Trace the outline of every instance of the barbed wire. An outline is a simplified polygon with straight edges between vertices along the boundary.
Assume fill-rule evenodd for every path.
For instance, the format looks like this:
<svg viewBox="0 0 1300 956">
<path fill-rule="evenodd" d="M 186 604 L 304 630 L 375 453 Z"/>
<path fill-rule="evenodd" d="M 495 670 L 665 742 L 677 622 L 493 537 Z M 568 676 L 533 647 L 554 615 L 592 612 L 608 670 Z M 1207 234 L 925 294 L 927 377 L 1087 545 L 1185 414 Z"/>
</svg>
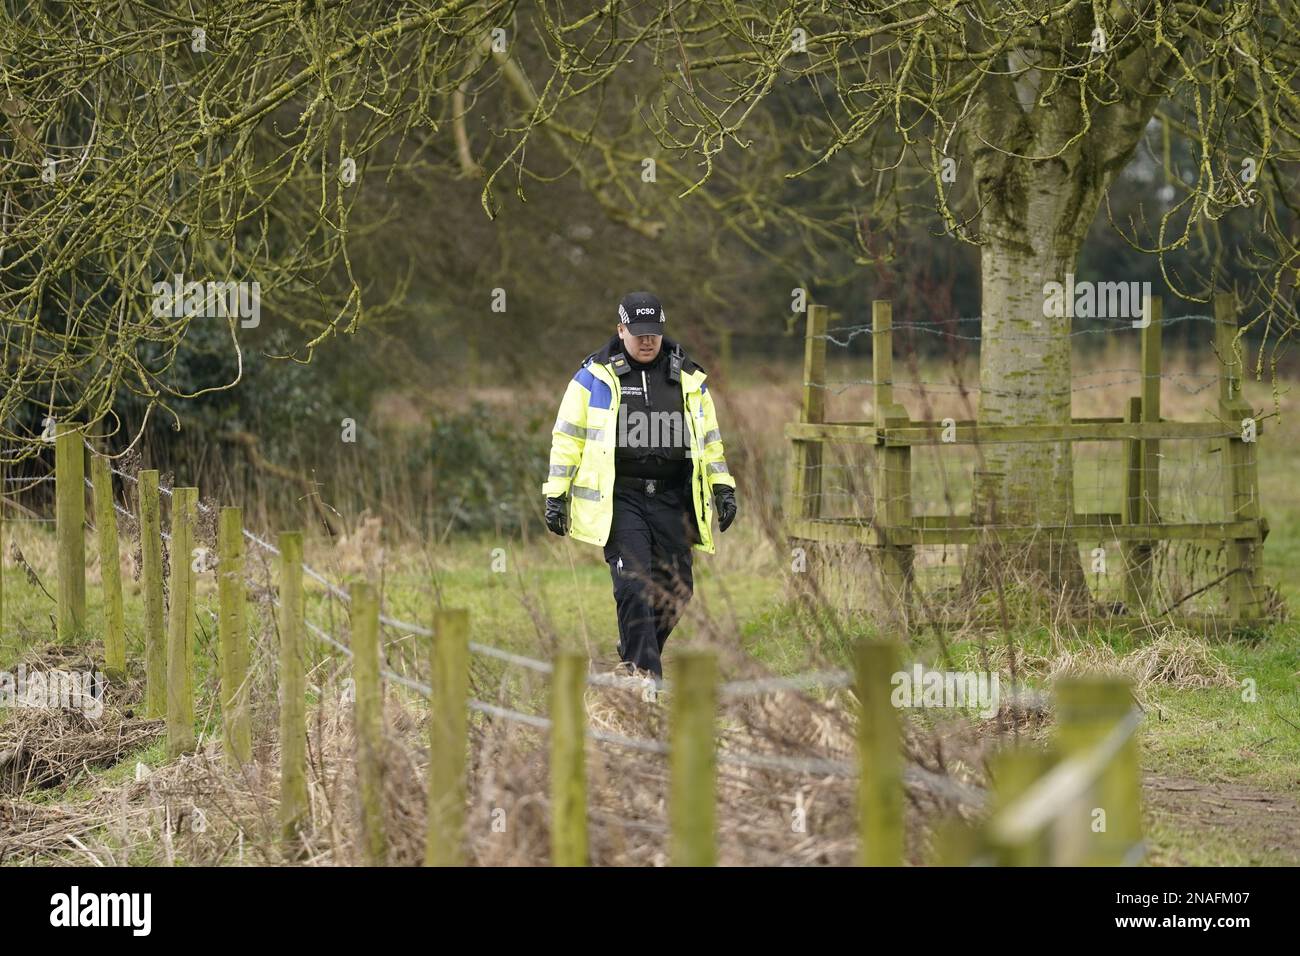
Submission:
<svg viewBox="0 0 1300 956">
<path fill-rule="evenodd" d="M 1110 328 L 1077 329 L 1064 334 L 1052 333 L 1039 336 L 1029 333 L 1017 332 L 1017 339 L 1027 341 L 1042 340 L 1055 342 L 1064 337 L 1071 338 L 1084 335 L 1107 334 L 1129 330 L 1140 331 L 1143 326 L 1133 324 L 1136 320 L 1129 318 L 1091 317 L 1090 321 L 1115 322 L 1117 326 Z M 966 335 L 945 329 L 939 324 L 902 322 L 892 324 L 886 332 L 913 331 L 945 338 L 975 342 L 983 341 L 986 337 L 982 335 Z M 840 347 L 847 347 L 858 335 L 873 335 L 877 333 L 872 324 L 830 327 L 823 333 L 808 338 L 824 339 Z M 1161 325 L 1166 326 L 1193 321 L 1215 322 L 1215 318 L 1210 315 L 1191 314 L 1163 319 Z M 981 316 L 956 318 L 957 322 L 982 321 Z M 843 341 L 835 337 L 834 333 L 850 333 Z"/>
<path fill-rule="evenodd" d="M 948 382 L 879 380 L 869 379 L 840 379 L 817 382 L 803 381 L 804 386 L 829 391 L 837 395 L 843 394 L 848 388 L 858 386 L 888 386 L 922 392 L 934 391 L 943 394 L 961 395 L 977 392 L 987 395 L 1008 396 L 1018 396 L 1026 393 L 1019 390 L 985 388 L 978 384 L 954 383 Z M 1167 379 L 1186 394 L 1194 397 L 1214 387 L 1218 381 L 1209 381 L 1197 386 L 1188 386 L 1176 380 L 1182 377 L 1204 377 L 1203 373 L 1176 372 L 1157 375 L 1140 375 L 1136 377 L 1090 384 L 1072 385 L 1071 394 L 1086 392 L 1138 383 L 1147 378 Z M 1087 375 L 1108 374 L 1109 370 L 1100 370 Z"/>
<path fill-rule="evenodd" d="M 802 774 L 856 776 L 856 766 L 849 761 L 733 752 L 724 750 L 717 753 L 718 762 L 757 769 L 778 770 Z M 846 671 L 821 671 L 790 677 L 728 682 L 719 686 L 719 696 L 731 698 L 783 691 L 803 691 L 819 686 L 840 687 L 852 684 L 852 676 Z M 945 785 L 947 795 L 952 799 L 979 806 L 984 799 L 981 793 L 920 768 L 910 767 L 913 779 L 936 791 Z M 549 719 L 471 698 L 467 703 L 471 710 L 544 730 L 552 727 Z M 642 738 L 634 738 L 588 727 L 585 735 L 594 740 L 645 752 L 668 754 L 671 750 L 663 742 Z M 481 645 L 492 656 L 544 673 L 553 673 L 553 666 L 546 662 Z M 383 676 L 428 698 L 432 698 L 432 687 L 427 684 L 381 665 L 380 672 Z M 351 660 L 354 655 L 352 649 L 312 621 L 304 619 L 304 625 L 312 635 Z M 635 679 L 615 682 L 608 679 L 610 675 L 588 675 L 588 683 L 611 684 L 625 690 L 639 686 Z M 114 500 L 113 507 L 117 513 L 133 521 L 137 518 Z M 277 608 L 283 607 L 277 598 L 269 596 L 270 603 Z M 171 541 L 170 533 L 159 530 L 164 541 Z M 84 478 L 86 486 L 93 488 L 93 482 Z"/>
</svg>

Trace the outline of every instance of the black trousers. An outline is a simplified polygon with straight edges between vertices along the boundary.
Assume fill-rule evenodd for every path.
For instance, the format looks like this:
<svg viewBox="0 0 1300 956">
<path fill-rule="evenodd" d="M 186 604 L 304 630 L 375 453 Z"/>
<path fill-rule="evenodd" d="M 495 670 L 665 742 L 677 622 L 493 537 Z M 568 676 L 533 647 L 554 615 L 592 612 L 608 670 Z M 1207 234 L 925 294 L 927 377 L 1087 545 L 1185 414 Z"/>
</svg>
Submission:
<svg viewBox="0 0 1300 956">
<path fill-rule="evenodd" d="M 692 558 L 691 546 L 699 539 L 688 488 L 661 490 L 652 495 L 636 488 L 616 487 L 613 504 L 613 521 L 603 555 L 610 566 L 620 634 L 619 653 L 622 660 L 662 677 L 661 655 L 666 642 L 693 593 Z"/>
</svg>

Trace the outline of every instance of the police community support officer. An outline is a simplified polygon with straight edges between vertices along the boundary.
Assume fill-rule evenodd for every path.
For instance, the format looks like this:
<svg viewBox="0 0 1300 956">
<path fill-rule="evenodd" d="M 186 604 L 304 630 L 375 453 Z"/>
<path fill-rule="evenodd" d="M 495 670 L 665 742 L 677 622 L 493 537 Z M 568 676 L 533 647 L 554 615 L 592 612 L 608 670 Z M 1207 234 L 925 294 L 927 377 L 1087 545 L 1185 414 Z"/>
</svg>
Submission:
<svg viewBox="0 0 1300 956">
<path fill-rule="evenodd" d="M 611 571 L 620 635 L 620 659 L 661 679 L 663 647 L 693 592 L 692 548 L 713 554 L 712 511 L 716 503 L 720 531 L 726 531 L 736 516 L 735 482 L 726 465 L 722 440 L 704 371 L 664 334 L 665 314 L 656 296 L 634 291 L 620 302 L 617 333 L 601 350 L 587 357 L 567 388 L 554 426 L 548 478 L 544 485 L 547 527 L 554 533 L 601 546 Z"/>
</svg>

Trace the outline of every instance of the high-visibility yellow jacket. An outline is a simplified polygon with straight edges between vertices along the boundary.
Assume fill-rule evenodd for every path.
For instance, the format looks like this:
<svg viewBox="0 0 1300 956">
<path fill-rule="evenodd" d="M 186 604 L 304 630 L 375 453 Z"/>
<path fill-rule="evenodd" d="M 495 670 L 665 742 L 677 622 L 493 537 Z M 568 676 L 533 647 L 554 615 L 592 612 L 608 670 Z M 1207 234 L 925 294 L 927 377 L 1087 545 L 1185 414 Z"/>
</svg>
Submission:
<svg viewBox="0 0 1300 956">
<path fill-rule="evenodd" d="M 548 477 L 541 490 L 548 498 L 569 496 L 570 536 L 578 540 L 604 546 L 612 524 L 617 430 L 621 388 L 612 361 L 612 343 L 588 357 L 568 385 L 554 426 Z M 683 359 L 680 381 L 684 399 L 683 406 L 689 426 L 690 446 L 687 453 L 692 465 L 689 488 L 700 536 L 694 548 L 707 553 L 715 553 L 712 530 L 713 488 L 724 485 L 735 488 L 735 478 L 729 473 L 712 397 L 707 390 L 705 371 L 688 358 Z M 665 336 L 661 347 L 669 353 L 678 346 Z"/>
</svg>

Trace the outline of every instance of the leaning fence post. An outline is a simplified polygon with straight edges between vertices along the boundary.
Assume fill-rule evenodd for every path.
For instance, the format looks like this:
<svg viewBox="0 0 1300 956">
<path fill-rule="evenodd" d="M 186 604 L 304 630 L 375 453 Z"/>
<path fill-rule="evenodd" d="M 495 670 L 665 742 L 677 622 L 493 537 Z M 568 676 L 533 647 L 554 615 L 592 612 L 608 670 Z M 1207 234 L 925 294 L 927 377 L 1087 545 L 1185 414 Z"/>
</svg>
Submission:
<svg viewBox="0 0 1300 956">
<path fill-rule="evenodd" d="M 552 679 L 550 776 L 551 780 L 551 832 L 552 862 L 554 866 L 586 866 L 588 862 L 588 841 L 586 807 L 585 747 L 586 716 L 584 698 L 587 667 L 587 654 L 565 650 L 556 657 Z"/>
<path fill-rule="evenodd" d="M 95 515 L 105 613 L 104 656 L 106 673 L 112 678 L 124 678 L 126 671 L 126 654 L 123 605 L 117 523 L 114 508 L 112 476 L 107 458 L 97 454 L 91 458 L 91 465 Z"/>
<path fill-rule="evenodd" d="M 279 666 L 280 710 L 280 797 L 279 818 L 284 840 L 291 843 L 297 840 L 309 816 L 309 799 L 307 781 L 304 642 L 303 537 L 301 532 L 282 532 L 279 536 L 280 645 Z"/>
<path fill-rule="evenodd" d="M 430 708 L 430 755 L 428 789 L 428 821 L 425 863 L 429 866 L 455 866 L 464 864 L 464 832 L 468 730 L 467 714 L 469 657 L 468 644 L 469 627 L 467 610 L 442 610 L 436 614 L 432 647 L 432 678 Z"/>
<path fill-rule="evenodd" d="M 167 690 L 167 735 L 169 756 L 174 757 L 194 749 L 195 741 L 193 689 L 193 666 L 194 574 L 191 566 L 194 529 L 197 513 L 197 487 L 175 487 L 172 496 L 170 599 L 168 611 Z"/>
<path fill-rule="evenodd" d="M 384 778 L 383 749 L 384 745 L 383 696 L 380 672 L 382 659 L 379 638 L 379 606 L 374 587 L 367 582 L 357 582 L 352 589 L 351 643 L 355 694 L 354 705 L 354 723 L 357 748 L 357 769 L 360 803 L 363 851 L 367 865 L 382 866 L 387 862 L 387 841 L 385 829 L 383 796 Z"/>
<path fill-rule="evenodd" d="M 219 642 L 221 673 L 221 699 L 225 749 L 228 759 L 238 767 L 248 763 L 252 756 L 248 680 L 249 649 L 247 627 L 246 591 L 244 581 L 242 514 L 240 507 L 222 507 L 219 517 L 218 536 L 218 562 Z"/>
<path fill-rule="evenodd" d="M 669 809 L 671 830 L 670 862 L 675 866 L 713 866 L 716 862 L 716 775 L 714 733 L 717 699 L 717 660 L 714 654 L 704 651 L 687 651 L 678 655 L 675 665 L 670 696 L 670 755 L 671 783 Z"/>
<path fill-rule="evenodd" d="M 84 451 L 81 430 L 75 423 L 58 423 L 55 452 L 56 528 L 58 570 L 57 593 L 58 597 L 57 634 L 61 642 L 79 637 L 85 626 L 85 494 Z"/>
<path fill-rule="evenodd" d="M 145 647 L 146 677 L 145 711 L 149 718 L 165 717 L 167 707 L 166 698 L 167 657 L 164 623 L 163 568 L 159 489 L 159 474 L 157 470 L 143 470 L 138 474 L 139 512 L 139 530 L 141 549 L 141 571 L 143 594 L 143 630 Z"/>
<path fill-rule="evenodd" d="M 1113 865 L 1135 862 L 1142 849 L 1141 782 L 1137 736 L 1133 732 L 1108 763 L 1091 791 L 1091 798 L 1079 804 L 1080 811 L 1061 822 L 1063 834 L 1072 843 L 1088 846 L 1084 860 L 1053 861 L 1076 864 Z M 1075 678 L 1059 680 L 1056 687 L 1058 729 L 1056 738 L 1062 761 L 1088 751 L 1103 742 L 1129 714 L 1134 707 L 1129 682 L 1120 679 L 1098 678 Z"/>
<path fill-rule="evenodd" d="M 859 760 L 858 804 L 859 836 L 859 866 L 898 866 L 902 864 L 904 847 L 903 788 L 901 766 L 899 716 L 892 702 L 892 676 L 899 671 L 899 645 L 886 641 L 863 641 L 856 650 L 856 692 L 860 703 L 857 740 Z"/>
</svg>

